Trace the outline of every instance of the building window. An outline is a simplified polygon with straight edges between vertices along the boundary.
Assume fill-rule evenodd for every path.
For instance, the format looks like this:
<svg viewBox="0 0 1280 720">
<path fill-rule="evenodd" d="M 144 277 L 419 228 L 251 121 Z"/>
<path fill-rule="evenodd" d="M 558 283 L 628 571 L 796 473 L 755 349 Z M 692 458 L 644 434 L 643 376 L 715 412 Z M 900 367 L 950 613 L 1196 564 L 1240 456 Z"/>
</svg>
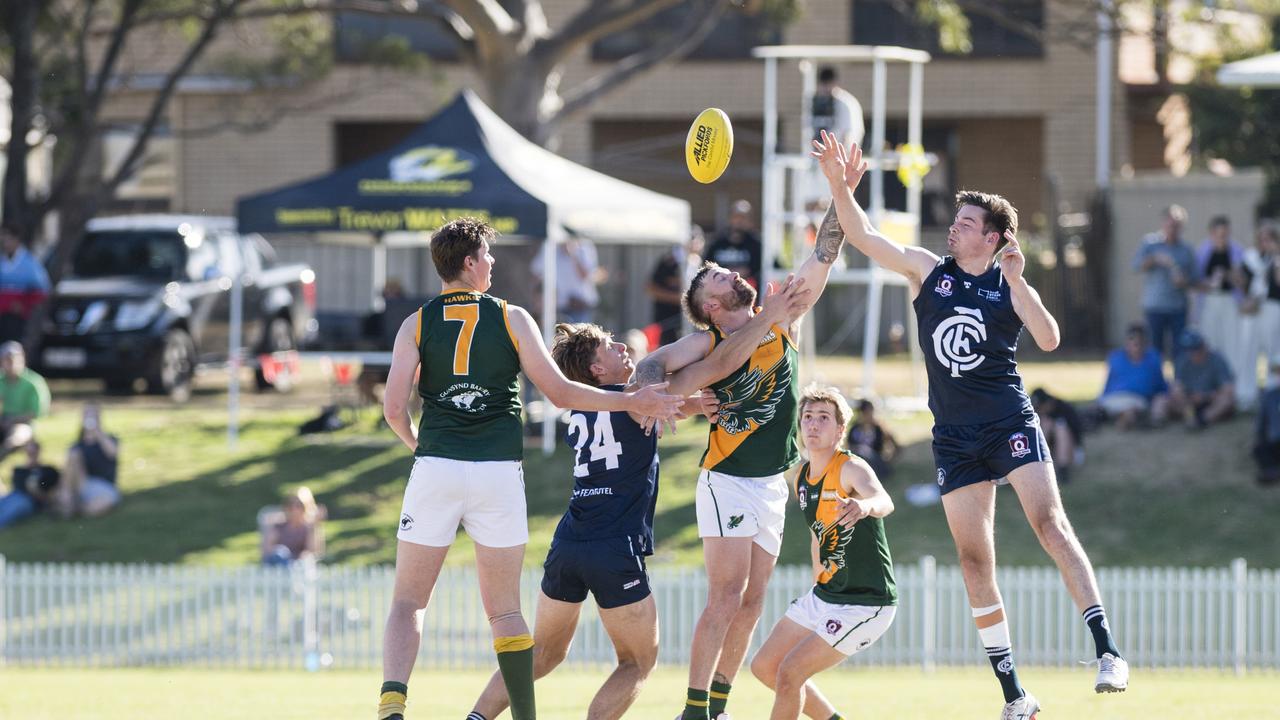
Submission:
<svg viewBox="0 0 1280 720">
<path fill-rule="evenodd" d="M 410 50 L 440 62 L 455 62 L 460 59 L 461 47 L 458 38 L 442 24 L 447 11 L 436 3 L 425 0 L 420 4 L 424 13 L 434 13 L 435 17 L 382 16 L 356 12 L 339 12 L 334 14 L 334 32 L 335 54 L 338 62 L 356 64 L 369 61 L 371 55 L 376 54 L 376 48 L 390 42 L 402 43 Z"/>
<path fill-rule="evenodd" d="M 691 60 L 732 60 L 751 59 L 751 49 L 757 46 L 782 44 L 781 25 L 763 12 L 750 15 L 739 12 L 728 12 L 718 21 L 715 29 L 685 58 Z M 681 26 L 687 22 L 694 10 L 690 5 L 682 3 L 659 13 L 644 22 L 608 36 L 593 44 L 592 59 L 599 62 L 617 61 L 647 48 L 669 35 L 669 28 Z"/>
<path fill-rule="evenodd" d="M 991 0 L 986 5 L 990 13 L 970 10 L 965 12 L 970 24 L 972 52 L 964 55 L 946 53 L 939 46 L 937 28 L 921 23 L 914 13 L 913 3 L 904 5 L 894 0 L 853 0 L 852 23 L 852 43 L 859 45 L 893 45 L 925 50 L 941 58 L 960 58 L 1043 57 L 1044 51 L 1041 41 L 1025 32 L 1015 29 L 1015 25 L 1026 25 L 1041 31 L 1045 28 L 1044 0 Z M 1006 19 L 996 20 L 994 14 Z"/>
<path fill-rule="evenodd" d="M 120 212 L 130 211 L 149 212 L 168 210 L 176 192 L 176 142 L 168 126 L 159 125 L 152 132 L 143 155 L 135 170 L 118 185 L 114 196 L 107 204 L 107 209 Z M 124 124 L 107 127 L 102 133 L 102 174 L 104 181 L 114 176 L 135 144 L 141 125 Z"/>
</svg>

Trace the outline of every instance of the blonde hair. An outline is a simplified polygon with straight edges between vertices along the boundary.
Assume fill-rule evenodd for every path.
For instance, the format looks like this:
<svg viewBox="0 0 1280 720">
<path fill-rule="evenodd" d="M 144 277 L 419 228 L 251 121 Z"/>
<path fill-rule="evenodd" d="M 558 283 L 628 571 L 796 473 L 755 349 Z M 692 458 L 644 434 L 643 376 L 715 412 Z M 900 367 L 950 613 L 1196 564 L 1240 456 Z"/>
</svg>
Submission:
<svg viewBox="0 0 1280 720">
<path fill-rule="evenodd" d="M 295 491 L 287 495 L 283 504 L 287 506 L 292 501 L 296 501 L 301 504 L 307 522 L 315 522 L 318 513 L 316 500 L 311 490 L 306 486 L 299 486 Z"/>
<path fill-rule="evenodd" d="M 555 326 L 555 335 L 550 353 L 554 361 L 568 379 L 585 384 L 597 387 L 601 384 L 590 367 L 596 362 L 596 354 L 599 349 L 612 341 L 612 336 L 597 325 L 589 323 L 560 323 Z"/>
<path fill-rule="evenodd" d="M 798 413 L 802 417 L 807 405 L 820 402 L 830 403 L 834 407 L 835 419 L 841 430 L 836 446 L 838 450 L 847 449 L 846 440 L 848 425 L 852 418 L 853 412 L 848 402 L 838 389 L 832 386 L 822 386 L 815 383 L 805 387 L 799 402 Z"/>
</svg>

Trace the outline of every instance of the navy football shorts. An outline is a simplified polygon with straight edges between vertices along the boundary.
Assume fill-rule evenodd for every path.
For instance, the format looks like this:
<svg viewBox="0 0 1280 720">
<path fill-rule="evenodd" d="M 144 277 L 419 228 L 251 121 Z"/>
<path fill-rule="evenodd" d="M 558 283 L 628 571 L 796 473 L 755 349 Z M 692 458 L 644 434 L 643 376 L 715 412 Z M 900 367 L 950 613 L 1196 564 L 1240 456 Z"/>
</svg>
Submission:
<svg viewBox="0 0 1280 720">
<path fill-rule="evenodd" d="M 1049 448 L 1035 411 L 1029 409 L 995 422 L 978 425 L 934 425 L 932 448 L 937 470 L 937 481 L 942 494 L 980 482 L 1001 480 L 1016 468 L 1035 462 L 1052 462 Z"/>
<path fill-rule="evenodd" d="M 590 591 L 598 606 L 605 609 L 624 606 L 649 597 L 651 590 L 643 556 L 633 538 L 620 537 L 600 540 L 579 541 L 554 538 L 545 563 L 541 589 L 549 598 L 570 603 L 582 603 Z"/>
</svg>

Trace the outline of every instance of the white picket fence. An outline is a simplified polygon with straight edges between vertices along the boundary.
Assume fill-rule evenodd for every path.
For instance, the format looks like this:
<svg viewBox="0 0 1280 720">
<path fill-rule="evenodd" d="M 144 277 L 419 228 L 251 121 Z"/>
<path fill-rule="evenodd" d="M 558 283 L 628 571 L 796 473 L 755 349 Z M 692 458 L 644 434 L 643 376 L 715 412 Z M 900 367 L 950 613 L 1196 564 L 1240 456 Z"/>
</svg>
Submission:
<svg viewBox="0 0 1280 720">
<path fill-rule="evenodd" d="M 0 556 L 0 662 L 26 666 L 120 667 L 173 665 L 245 668 L 379 668 L 383 625 L 394 583 L 391 567 L 207 568 L 173 565 L 6 564 Z M 1130 663 L 1145 667 L 1280 668 L 1280 570 L 1249 570 L 1241 559 L 1226 568 L 1108 568 L 1098 571 L 1112 626 Z M 958 568 L 936 567 L 931 557 L 920 562 L 896 568 L 901 603 L 895 624 L 873 649 L 849 660 L 853 664 L 936 666 L 985 663 Z M 1053 568 L 1003 569 L 999 576 L 1019 661 L 1025 665 L 1069 665 L 1093 656 L 1091 638 Z M 474 569 L 445 568 L 428 611 L 419 665 L 444 669 L 487 668 L 493 664 L 489 629 L 479 602 Z M 651 578 L 660 615 L 662 663 L 686 664 L 692 630 L 705 601 L 705 576 L 700 568 L 654 567 Z M 753 644 L 758 646 L 793 598 L 808 590 L 812 577 L 805 566 L 777 569 Z M 602 666 L 614 662 L 611 644 L 588 601 L 568 663 Z M 530 569 L 523 578 L 525 616 L 531 619 L 541 571 Z"/>
</svg>

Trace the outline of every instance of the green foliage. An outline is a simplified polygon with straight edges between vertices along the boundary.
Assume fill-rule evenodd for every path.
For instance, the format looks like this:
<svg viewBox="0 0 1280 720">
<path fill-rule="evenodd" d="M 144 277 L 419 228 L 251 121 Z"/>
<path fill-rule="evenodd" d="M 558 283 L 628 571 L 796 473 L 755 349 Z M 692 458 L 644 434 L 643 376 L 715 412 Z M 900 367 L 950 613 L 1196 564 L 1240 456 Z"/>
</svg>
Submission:
<svg viewBox="0 0 1280 720">
<path fill-rule="evenodd" d="M 916 14 L 921 21 L 937 27 L 940 47 L 948 53 L 967 54 L 973 50 L 970 32 L 970 23 L 964 12 L 955 0 L 916 0 Z"/>
</svg>

